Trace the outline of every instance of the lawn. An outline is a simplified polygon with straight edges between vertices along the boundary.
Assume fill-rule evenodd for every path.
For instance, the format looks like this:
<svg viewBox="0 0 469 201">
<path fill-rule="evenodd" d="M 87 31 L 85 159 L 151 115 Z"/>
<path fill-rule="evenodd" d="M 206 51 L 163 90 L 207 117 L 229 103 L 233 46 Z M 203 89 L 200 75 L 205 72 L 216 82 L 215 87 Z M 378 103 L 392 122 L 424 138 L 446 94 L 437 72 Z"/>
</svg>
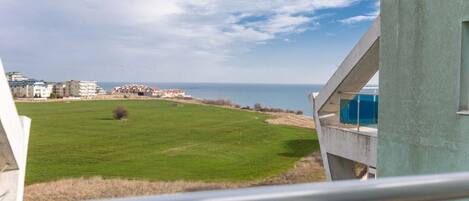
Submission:
<svg viewBox="0 0 469 201">
<path fill-rule="evenodd" d="M 272 125 L 263 122 L 270 116 L 264 114 L 200 105 L 175 103 L 167 101 L 118 100 L 114 101 L 86 101 L 47 103 L 17 103 L 19 113 L 31 117 L 32 121 L 26 180 L 28 184 L 51 181 L 64 178 L 100 176 L 107 178 L 117 177 L 122 178 L 166 181 L 181 180 L 214 181 L 242 181 L 259 179 L 281 173 L 292 167 L 295 161 L 319 148 L 317 138 L 313 130 L 288 126 Z M 112 119 L 112 110 L 117 106 L 126 106 L 129 112 L 129 119 L 121 121 Z"/>
</svg>

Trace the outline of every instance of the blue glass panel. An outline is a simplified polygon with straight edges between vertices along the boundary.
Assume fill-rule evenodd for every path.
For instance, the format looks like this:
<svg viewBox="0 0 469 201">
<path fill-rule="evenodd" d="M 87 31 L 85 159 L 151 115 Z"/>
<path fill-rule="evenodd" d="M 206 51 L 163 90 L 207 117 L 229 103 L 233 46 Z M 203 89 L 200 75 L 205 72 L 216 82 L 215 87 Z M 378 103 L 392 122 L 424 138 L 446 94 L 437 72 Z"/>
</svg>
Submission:
<svg viewBox="0 0 469 201">
<path fill-rule="evenodd" d="M 360 124 L 364 125 L 371 124 L 378 124 L 378 107 L 379 97 L 376 95 L 358 95 L 353 98 L 355 99 L 350 100 L 340 99 L 340 122 L 346 124 L 357 124 L 357 119 L 360 118 Z M 358 96 L 360 96 L 360 115 L 358 118 Z"/>
</svg>

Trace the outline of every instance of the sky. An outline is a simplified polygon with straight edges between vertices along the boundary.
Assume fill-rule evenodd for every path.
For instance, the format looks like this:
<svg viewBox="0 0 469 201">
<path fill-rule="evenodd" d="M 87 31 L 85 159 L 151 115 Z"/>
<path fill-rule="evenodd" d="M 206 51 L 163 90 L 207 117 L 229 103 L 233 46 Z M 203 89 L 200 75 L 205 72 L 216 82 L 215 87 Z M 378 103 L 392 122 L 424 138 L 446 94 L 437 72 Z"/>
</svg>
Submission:
<svg viewBox="0 0 469 201">
<path fill-rule="evenodd" d="M 366 31 L 379 13 L 379 0 L 118 0 L 40 0 L 0 0 L 0 55 L 6 71 L 19 71 L 30 77 L 49 81 L 78 80 L 90 80 L 124 82 L 170 82 L 257 83 L 297 83 L 320 84 L 325 83 L 355 44 Z"/>
</svg>

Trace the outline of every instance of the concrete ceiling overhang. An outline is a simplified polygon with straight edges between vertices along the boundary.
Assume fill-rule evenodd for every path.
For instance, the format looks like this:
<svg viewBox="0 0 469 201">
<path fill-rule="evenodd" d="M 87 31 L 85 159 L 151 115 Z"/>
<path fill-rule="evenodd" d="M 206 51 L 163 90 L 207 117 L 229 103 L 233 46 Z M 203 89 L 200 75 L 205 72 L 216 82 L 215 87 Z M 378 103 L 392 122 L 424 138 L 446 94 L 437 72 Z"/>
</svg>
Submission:
<svg viewBox="0 0 469 201">
<path fill-rule="evenodd" d="M 315 98 L 315 107 L 319 115 L 337 112 L 340 105 L 339 98 L 350 98 L 354 95 L 349 94 L 359 92 L 371 79 L 379 69 L 379 48 L 380 26 L 380 18 L 378 17 L 369 29 L 351 51 L 347 56 L 333 75 Z"/>
</svg>

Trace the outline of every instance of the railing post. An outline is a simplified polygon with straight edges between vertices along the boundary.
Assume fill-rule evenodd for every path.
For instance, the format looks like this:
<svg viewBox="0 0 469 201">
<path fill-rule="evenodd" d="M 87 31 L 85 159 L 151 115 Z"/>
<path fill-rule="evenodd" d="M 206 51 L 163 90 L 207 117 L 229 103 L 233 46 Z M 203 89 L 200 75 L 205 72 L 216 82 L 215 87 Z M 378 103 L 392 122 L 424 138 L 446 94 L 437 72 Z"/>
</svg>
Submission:
<svg viewBox="0 0 469 201">
<path fill-rule="evenodd" d="M 338 96 L 338 107 L 339 105 L 338 114 L 338 124 L 339 126 L 342 122 L 341 121 L 341 108 L 342 110 L 341 105 L 341 94 L 339 91 Z"/>
<path fill-rule="evenodd" d="M 357 101 L 357 131 L 360 131 L 360 96 L 358 93 L 357 98 L 358 96 Z"/>
</svg>

